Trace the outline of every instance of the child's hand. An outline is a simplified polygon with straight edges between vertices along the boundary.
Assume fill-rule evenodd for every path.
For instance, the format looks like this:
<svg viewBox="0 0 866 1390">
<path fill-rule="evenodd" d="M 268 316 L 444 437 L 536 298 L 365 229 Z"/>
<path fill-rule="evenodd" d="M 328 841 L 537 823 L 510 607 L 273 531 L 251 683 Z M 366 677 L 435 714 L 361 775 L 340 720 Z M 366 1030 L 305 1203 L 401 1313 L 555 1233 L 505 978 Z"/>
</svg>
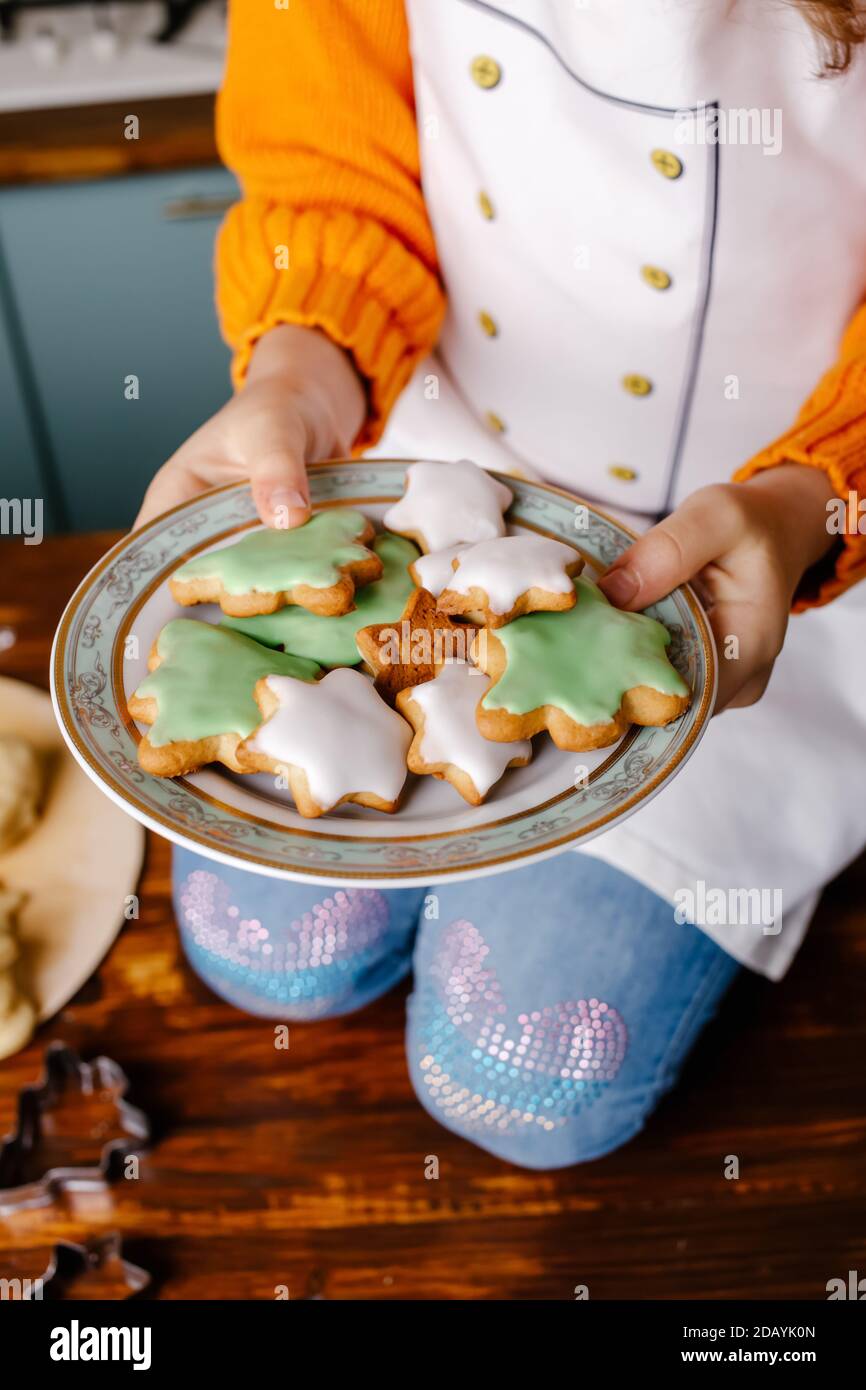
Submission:
<svg viewBox="0 0 866 1390">
<path fill-rule="evenodd" d="M 363 421 L 365 408 L 364 390 L 347 354 L 316 330 L 282 325 L 265 334 L 255 347 L 244 388 L 198 430 L 167 461 L 149 484 L 135 527 L 209 487 L 249 478 L 258 512 L 265 523 L 291 528 L 309 517 L 309 494 L 305 465 L 308 461 L 346 454 Z"/>
<path fill-rule="evenodd" d="M 609 600 L 624 609 L 641 610 L 684 582 L 695 580 L 706 605 L 719 652 L 719 687 L 717 709 L 753 704 L 763 694 L 784 639 L 793 595 L 804 573 L 827 553 L 835 538 L 828 532 L 826 503 L 835 493 L 826 475 L 818 469 L 788 463 L 756 475 L 746 483 L 715 484 L 693 493 L 670 515 L 635 542 L 599 581 Z M 726 660 L 726 649 L 738 652 Z M 736 644 L 726 642 L 734 635 Z"/>
</svg>

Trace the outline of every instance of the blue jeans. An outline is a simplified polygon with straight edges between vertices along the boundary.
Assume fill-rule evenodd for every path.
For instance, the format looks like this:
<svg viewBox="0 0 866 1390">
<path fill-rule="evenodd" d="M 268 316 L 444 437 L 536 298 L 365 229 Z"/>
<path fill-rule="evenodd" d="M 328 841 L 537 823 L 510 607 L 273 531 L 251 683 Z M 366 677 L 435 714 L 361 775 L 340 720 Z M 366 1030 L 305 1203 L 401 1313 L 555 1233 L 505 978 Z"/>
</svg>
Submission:
<svg viewBox="0 0 866 1390">
<path fill-rule="evenodd" d="M 303 1020 L 337 1016 L 363 1007 L 413 971 L 406 1038 L 409 1073 L 419 1099 L 432 1116 L 452 1131 L 514 1164 L 550 1170 L 595 1159 L 633 1138 L 677 1076 L 690 1049 L 738 971 L 737 963 L 696 928 L 674 923 L 673 908 L 640 883 L 595 859 L 573 852 L 503 876 L 424 889 L 387 891 L 307 887 L 222 867 L 184 850 L 174 849 L 174 903 L 186 952 L 197 973 L 219 994 L 244 1010 L 276 1019 Z"/>
</svg>

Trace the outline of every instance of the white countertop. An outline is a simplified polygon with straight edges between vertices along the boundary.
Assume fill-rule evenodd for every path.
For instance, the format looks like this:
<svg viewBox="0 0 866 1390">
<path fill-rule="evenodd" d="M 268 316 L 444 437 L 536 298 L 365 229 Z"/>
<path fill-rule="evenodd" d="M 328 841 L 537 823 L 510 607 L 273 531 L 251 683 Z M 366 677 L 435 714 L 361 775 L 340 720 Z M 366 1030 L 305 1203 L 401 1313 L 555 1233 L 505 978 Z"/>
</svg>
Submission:
<svg viewBox="0 0 866 1390">
<path fill-rule="evenodd" d="M 14 38 L 0 42 L 0 111 L 26 110 L 212 92 L 221 82 L 225 45 L 225 7 L 221 0 L 212 0 L 195 13 L 180 34 L 168 44 L 155 44 L 151 37 L 162 28 L 166 12 L 161 3 L 149 3 L 65 8 L 41 7 L 16 14 Z"/>
</svg>

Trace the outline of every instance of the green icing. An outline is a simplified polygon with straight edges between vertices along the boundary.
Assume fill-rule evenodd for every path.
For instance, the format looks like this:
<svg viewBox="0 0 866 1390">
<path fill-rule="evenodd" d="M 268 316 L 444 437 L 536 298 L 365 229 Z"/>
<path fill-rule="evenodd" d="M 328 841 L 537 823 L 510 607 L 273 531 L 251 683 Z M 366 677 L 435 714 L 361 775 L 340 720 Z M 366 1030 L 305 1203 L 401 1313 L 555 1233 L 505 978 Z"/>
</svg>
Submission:
<svg viewBox="0 0 866 1390">
<path fill-rule="evenodd" d="M 223 625 L 241 632 L 267 646 L 280 647 L 286 652 L 310 658 L 328 667 L 352 666 L 361 659 L 354 636 L 361 627 L 398 621 L 415 586 L 408 572 L 408 565 L 418 558 L 418 548 L 405 538 L 385 533 L 376 538 L 372 546 L 383 562 L 383 577 L 356 591 L 354 611 L 337 617 L 324 617 L 298 607 L 286 607 L 273 614 L 248 618 L 223 618 Z"/>
<path fill-rule="evenodd" d="M 318 513 L 302 526 L 291 529 L 263 529 L 255 531 L 233 544 L 193 558 L 178 569 L 174 577 L 181 580 L 218 578 L 227 592 L 235 595 L 253 592 L 275 592 L 288 590 L 299 583 L 315 588 L 329 588 L 341 578 L 339 567 L 367 559 L 369 551 L 355 539 L 366 529 L 366 519 L 357 510 L 341 508 Z"/>
<path fill-rule="evenodd" d="M 689 693 L 687 685 L 668 661 L 665 650 L 671 636 L 662 624 L 642 614 L 625 612 L 613 607 L 595 585 L 580 577 L 575 580 L 578 600 L 572 610 L 525 615 L 495 631 L 505 649 L 508 662 L 502 675 L 481 702 L 485 708 L 523 714 L 547 704 L 560 708 L 576 722 L 588 726 L 609 722 L 620 707 L 625 692 L 642 684 L 662 693 L 681 696 Z"/>
<path fill-rule="evenodd" d="M 195 741 L 229 732 L 248 737 L 261 722 L 261 714 L 253 694 L 256 682 L 263 677 L 277 674 L 312 682 L 320 672 L 314 662 L 272 651 L 237 633 L 191 619 L 171 620 L 160 633 L 156 642 L 161 664 L 144 679 L 135 694 L 142 698 L 153 697 L 157 703 L 157 718 L 149 731 L 150 742 L 157 747 L 175 741 Z"/>
</svg>

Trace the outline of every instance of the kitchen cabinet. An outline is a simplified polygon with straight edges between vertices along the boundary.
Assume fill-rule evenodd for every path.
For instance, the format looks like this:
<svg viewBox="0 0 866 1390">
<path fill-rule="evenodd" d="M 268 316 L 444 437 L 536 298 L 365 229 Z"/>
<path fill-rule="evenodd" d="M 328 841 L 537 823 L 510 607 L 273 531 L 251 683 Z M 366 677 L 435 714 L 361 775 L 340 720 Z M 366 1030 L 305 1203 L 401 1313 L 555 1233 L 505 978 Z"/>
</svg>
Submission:
<svg viewBox="0 0 866 1390">
<path fill-rule="evenodd" d="M 63 520 L 55 514 L 53 491 L 45 475 L 38 440 L 38 422 L 28 404 L 32 392 L 25 364 L 16 354 L 12 337 L 14 319 L 8 293 L 8 284 L 0 277 L 0 495 L 4 498 L 43 499 L 43 529 L 56 529 Z M 7 314 L 1 311 L 5 304 Z"/>
<path fill-rule="evenodd" d="M 128 526 L 150 477 L 176 447 L 229 397 L 229 354 L 219 335 L 213 301 L 213 254 L 216 231 L 226 207 L 238 195 L 230 173 L 211 167 L 86 182 L 0 189 L 0 248 L 5 287 L 8 360 L 4 362 L 0 337 L 0 409 L 18 424 L 8 449 L 15 488 L 32 487 L 36 477 L 50 495 L 48 512 L 75 530 Z M 15 496 L 3 460 L 3 493 Z"/>
</svg>

